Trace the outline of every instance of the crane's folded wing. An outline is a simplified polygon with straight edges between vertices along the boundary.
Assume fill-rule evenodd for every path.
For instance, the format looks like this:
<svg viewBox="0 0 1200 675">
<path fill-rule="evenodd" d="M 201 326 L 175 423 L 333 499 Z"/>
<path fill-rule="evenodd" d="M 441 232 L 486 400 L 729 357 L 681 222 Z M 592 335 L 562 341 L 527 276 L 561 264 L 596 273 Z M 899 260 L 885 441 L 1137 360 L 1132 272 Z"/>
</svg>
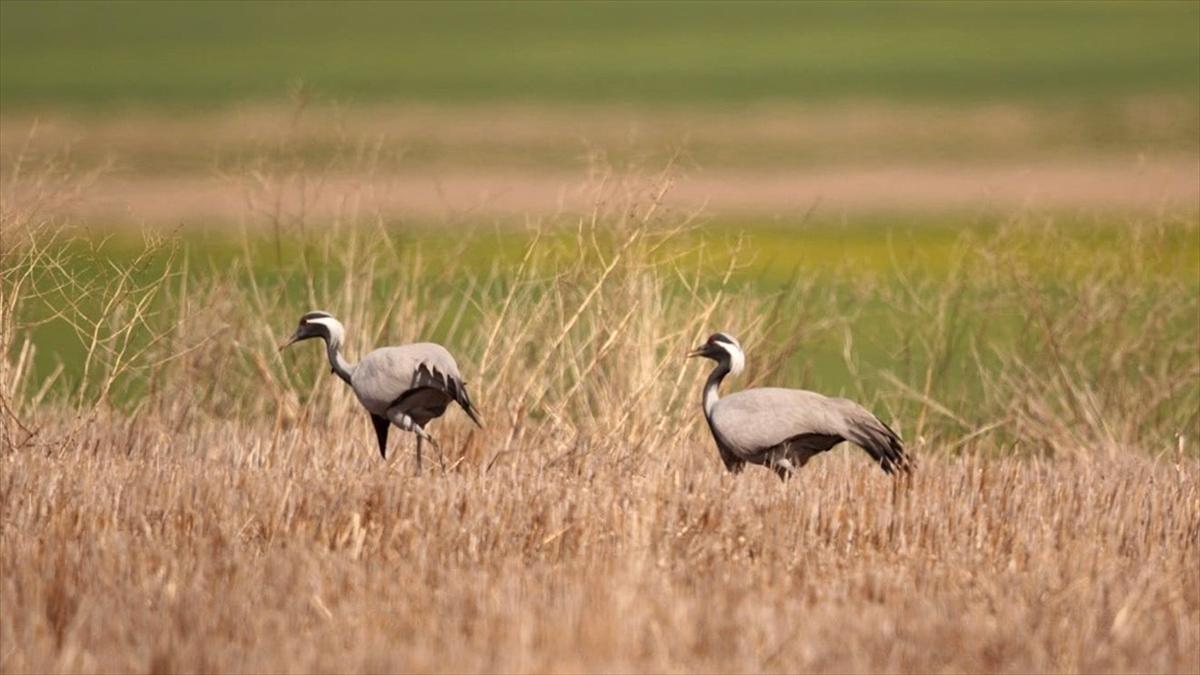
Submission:
<svg viewBox="0 0 1200 675">
<path fill-rule="evenodd" d="M 369 353 L 360 362 L 353 373 L 352 386 L 361 403 L 372 413 L 382 415 L 409 391 L 425 388 L 433 388 L 444 393 L 451 399 L 455 399 L 454 391 L 463 386 L 456 362 L 444 347 L 431 343 L 416 343 L 402 346 L 380 348 Z"/>
<path fill-rule="evenodd" d="M 821 438 L 820 451 L 828 448 L 834 437 L 847 440 L 861 447 L 889 473 L 896 469 L 907 470 L 910 462 L 897 435 L 873 414 L 858 404 L 847 399 L 827 397 L 811 391 L 779 388 L 760 388 L 742 391 L 725 397 L 718 401 L 713 410 L 713 426 L 733 451 L 744 457 L 752 457 L 783 443 L 801 437 Z"/>
</svg>

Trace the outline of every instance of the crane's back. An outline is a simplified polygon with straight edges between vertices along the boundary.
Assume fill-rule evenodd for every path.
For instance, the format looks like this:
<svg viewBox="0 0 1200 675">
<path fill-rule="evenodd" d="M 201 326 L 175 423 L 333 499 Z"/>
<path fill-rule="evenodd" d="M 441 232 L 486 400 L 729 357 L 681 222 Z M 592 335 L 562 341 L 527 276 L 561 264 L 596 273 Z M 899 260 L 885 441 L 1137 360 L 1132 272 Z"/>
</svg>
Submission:
<svg viewBox="0 0 1200 675">
<path fill-rule="evenodd" d="M 719 400 L 713 408 L 712 423 L 714 429 L 731 449 L 740 455 L 749 456 L 777 445 L 799 434 L 814 433 L 843 435 L 846 417 L 869 413 L 853 402 L 845 399 L 832 398 L 806 390 L 779 388 L 757 388 L 734 393 Z"/>
<path fill-rule="evenodd" d="M 414 343 L 406 345 L 379 348 L 367 354 L 354 369 L 351 382 L 356 395 L 367 410 L 376 415 L 386 415 L 387 410 L 400 396 L 413 387 L 418 368 L 423 365 L 444 375 L 457 379 L 461 379 L 456 362 L 451 354 L 443 347 L 435 343 Z"/>
</svg>

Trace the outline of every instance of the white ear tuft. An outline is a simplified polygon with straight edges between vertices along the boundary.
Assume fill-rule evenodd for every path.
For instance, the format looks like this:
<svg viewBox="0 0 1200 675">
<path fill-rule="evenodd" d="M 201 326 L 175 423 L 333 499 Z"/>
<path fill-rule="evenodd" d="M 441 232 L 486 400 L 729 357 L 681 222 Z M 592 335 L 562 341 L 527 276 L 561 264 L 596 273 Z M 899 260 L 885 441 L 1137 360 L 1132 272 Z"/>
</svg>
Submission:
<svg viewBox="0 0 1200 675">
<path fill-rule="evenodd" d="M 734 376 L 738 375 L 744 369 L 745 361 L 745 356 L 739 346 L 725 342 L 719 341 L 713 343 L 729 354 L 730 374 Z"/>
<path fill-rule="evenodd" d="M 331 343 L 340 345 L 344 338 L 344 328 L 340 322 L 331 316 L 327 317 L 321 317 L 308 319 L 308 323 L 318 323 L 327 327 L 329 331 Z"/>
</svg>

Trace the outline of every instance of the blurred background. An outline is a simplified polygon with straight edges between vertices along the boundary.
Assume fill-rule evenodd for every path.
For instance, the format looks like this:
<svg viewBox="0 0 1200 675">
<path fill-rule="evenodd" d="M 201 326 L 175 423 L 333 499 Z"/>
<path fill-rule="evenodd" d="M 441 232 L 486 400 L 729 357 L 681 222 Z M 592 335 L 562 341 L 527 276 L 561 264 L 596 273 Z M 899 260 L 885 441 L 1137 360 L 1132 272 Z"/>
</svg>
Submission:
<svg viewBox="0 0 1200 675">
<path fill-rule="evenodd" d="M 668 203 L 745 227 L 878 218 L 925 226 L 1034 210 L 1092 218 L 1113 212 L 1196 209 L 1200 139 L 1200 5 L 1191 2 L 979 3 L 241 3 L 5 2 L 0 10 L 0 92 L 3 108 L 1 155 L 8 175 L 18 154 L 68 151 L 75 168 L 106 167 L 97 190 L 74 206 L 96 222 L 213 226 L 243 217 L 244 200 L 223 174 L 269 157 L 324 175 L 330 186 L 307 205 L 310 216 L 332 208 L 339 185 L 371 185 L 371 203 L 394 221 L 439 221 L 451 215 L 469 224 L 582 210 L 591 198 L 580 187 L 598 172 L 672 172 Z"/>
<path fill-rule="evenodd" d="M 950 270 L 966 233 L 991 234 L 1013 223 L 1054 225 L 1083 251 L 1082 265 L 1101 266 L 1133 223 L 1176 224 L 1147 268 L 1198 287 L 1196 212 L 1200 207 L 1200 5 L 1194 2 L 914 3 L 561 3 L 5 2 L 0 4 L 0 173 L 6 211 L 28 212 L 103 234 L 156 231 L 184 237 L 202 269 L 224 271 L 247 250 L 240 238 L 267 241 L 243 262 L 261 275 L 280 274 L 301 288 L 297 248 L 312 235 L 353 224 L 381 225 L 400 246 L 423 252 L 434 269 L 451 260 L 483 272 L 516 264 L 533 228 L 578 227 L 582 215 L 653 202 L 657 218 L 688 225 L 691 239 L 715 242 L 710 259 L 737 248 L 742 261 L 732 277 L 771 291 L 816 273 L 848 278 Z M 72 336 L 42 325 L 39 369 L 82 358 Z M 890 362 L 889 340 L 864 321 L 859 344 L 866 361 Z M 825 373 L 826 385 L 843 387 L 851 376 L 836 364 Z M 841 337 L 828 338 L 830 360 L 840 363 Z M 1051 255 L 1037 263 L 1045 273 L 1063 262 Z"/>
</svg>

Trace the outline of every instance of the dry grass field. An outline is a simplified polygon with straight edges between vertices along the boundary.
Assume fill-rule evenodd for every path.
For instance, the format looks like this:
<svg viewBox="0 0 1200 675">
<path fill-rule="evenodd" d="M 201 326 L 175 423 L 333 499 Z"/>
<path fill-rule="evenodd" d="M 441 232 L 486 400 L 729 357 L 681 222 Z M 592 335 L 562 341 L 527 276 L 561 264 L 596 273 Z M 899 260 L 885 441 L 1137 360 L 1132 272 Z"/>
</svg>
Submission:
<svg viewBox="0 0 1200 675">
<path fill-rule="evenodd" d="M 689 238 L 691 223 L 661 209 L 663 185 L 602 198 L 569 234 L 532 235 L 515 264 L 483 271 L 460 258 L 401 246 L 371 216 L 312 236 L 284 277 L 245 274 L 270 248 L 247 235 L 240 261 L 224 273 L 196 274 L 173 240 L 148 232 L 139 253 L 115 260 L 35 209 L 6 211 L 0 433 L 0 670 L 7 673 L 59 672 L 576 671 L 1195 672 L 1200 666 L 1200 518 L 1198 301 L 1187 250 L 1198 236 L 1196 220 L 1132 222 L 1089 259 L 1074 234 L 1040 222 L 1017 222 L 989 235 L 965 235 L 949 273 L 898 267 L 884 277 L 800 278 L 774 292 L 732 283 L 739 262 Z M 810 350 L 833 338 L 849 368 L 844 388 L 898 428 L 920 464 L 912 479 L 895 483 L 852 447 L 821 456 L 787 486 L 763 469 L 725 475 L 699 412 L 701 369 L 681 357 L 697 338 L 718 327 L 737 331 L 748 348 L 750 367 L 742 385 L 810 383 Z M 352 360 L 372 345 L 437 335 L 457 352 L 487 426 L 478 431 L 455 411 L 432 427 L 446 451 L 446 466 L 413 476 L 411 439 L 394 440 L 387 463 L 378 458 L 367 418 L 312 345 L 276 352 L 301 310 L 331 308 L 348 325 Z M 37 347 L 29 337 L 39 321 L 50 321 L 88 346 L 83 364 L 34 378 Z M 861 344 L 886 342 L 889 373 L 859 371 Z"/>
<path fill-rule="evenodd" d="M 1196 672 L 1200 583 L 1197 561 L 1200 468 L 1194 459 L 1003 460 L 927 457 L 910 485 L 896 486 L 860 457 L 841 453 L 815 461 L 797 485 L 783 486 L 764 470 L 737 478 L 724 475 L 693 418 L 678 445 L 632 451 L 617 438 L 591 437 L 574 447 L 513 446 L 520 458 L 486 467 L 467 460 L 445 474 L 411 477 L 405 452 L 388 468 L 378 463 L 366 434 L 301 430 L 279 433 L 211 422 L 181 434 L 176 424 L 100 419 L 59 452 L 12 452 L 3 459 L 5 672 L 659 671 L 998 672 Z"/>
</svg>

